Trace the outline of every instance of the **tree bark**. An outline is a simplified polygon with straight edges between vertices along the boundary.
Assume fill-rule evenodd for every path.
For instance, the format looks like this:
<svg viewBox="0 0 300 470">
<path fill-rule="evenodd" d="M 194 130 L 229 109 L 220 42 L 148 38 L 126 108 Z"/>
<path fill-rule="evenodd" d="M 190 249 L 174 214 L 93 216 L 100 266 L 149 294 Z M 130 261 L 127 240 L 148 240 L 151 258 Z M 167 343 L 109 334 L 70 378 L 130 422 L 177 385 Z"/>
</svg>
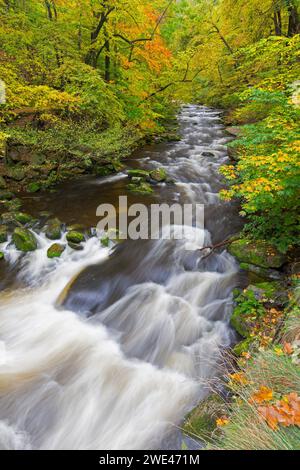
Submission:
<svg viewBox="0 0 300 470">
<path fill-rule="evenodd" d="M 300 16 L 296 5 L 291 4 L 288 8 L 289 16 L 288 31 L 287 36 L 290 37 L 300 33 Z"/>
</svg>

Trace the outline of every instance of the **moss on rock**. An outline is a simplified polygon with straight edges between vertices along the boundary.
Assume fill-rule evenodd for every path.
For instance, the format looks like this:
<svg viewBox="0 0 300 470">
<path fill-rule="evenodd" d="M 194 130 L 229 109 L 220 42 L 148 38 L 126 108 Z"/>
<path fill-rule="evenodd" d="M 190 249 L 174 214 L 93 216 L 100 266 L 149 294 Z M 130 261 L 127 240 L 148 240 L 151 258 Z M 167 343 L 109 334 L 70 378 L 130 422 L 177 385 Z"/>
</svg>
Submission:
<svg viewBox="0 0 300 470">
<path fill-rule="evenodd" d="M 200 403 L 188 416 L 184 424 L 183 429 L 184 433 L 188 435 L 193 438 L 205 439 L 209 438 L 216 428 L 216 420 L 227 412 L 225 403 L 223 399 L 217 394 L 212 394 L 207 398 Z"/>
<path fill-rule="evenodd" d="M 49 220 L 46 226 L 46 237 L 51 240 L 58 240 L 61 238 L 62 230 L 62 225 L 61 221 L 57 218 L 54 218 Z"/>
<path fill-rule="evenodd" d="M 35 237 L 29 230 L 21 228 L 17 228 L 14 230 L 13 237 L 13 241 L 17 249 L 23 252 L 28 252 L 33 251 L 37 249 L 37 241 Z"/>
<path fill-rule="evenodd" d="M 65 250 L 65 245 L 55 243 L 48 249 L 47 253 L 47 257 L 51 259 L 55 258 L 59 258 Z"/>
<path fill-rule="evenodd" d="M 27 191 L 27 192 L 31 193 L 35 193 L 41 190 L 42 185 L 41 184 L 37 182 L 33 182 L 33 183 L 28 184 L 27 189 L 26 187 Z"/>
<path fill-rule="evenodd" d="M 252 241 L 245 238 L 243 239 L 237 240 L 230 244 L 228 250 L 230 254 L 236 257 L 240 262 L 247 263 L 264 268 L 281 268 L 286 261 L 286 257 L 275 248 L 274 246 L 263 240 Z"/>
<path fill-rule="evenodd" d="M 30 214 L 21 212 L 19 212 L 14 214 L 14 217 L 16 221 L 24 225 L 30 223 L 34 221 L 34 219 Z"/>
<path fill-rule="evenodd" d="M 84 236 L 81 232 L 73 230 L 68 232 L 66 237 L 68 242 L 70 242 L 74 244 L 79 244 L 84 241 L 85 241 L 85 237 Z"/>
<path fill-rule="evenodd" d="M 4 254 L 4 253 L 0 251 L 0 261 L 5 259 Z"/>
<path fill-rule="evenodd" d="M 152 189 L 151 185 L 146 182 L 142 181 L 143 182 L 136 183 L 132 183 L 127 185 L 128 190 L 137 194 L 148 195 L 153 193 L 153 189 Z"/>
<path fill-rule="evenodd" d="M 5 243 L 8 239 L 8 230 L 6 226 L 2 225 L 0 225 L 0 243 Z"/>
<path fill-rule="evenodd" d="M 150 172 L 150 178 L 156 182 L 162 182 L 166 181 L 167 177 L 167 174 L 164 168 L 159 168 Z"/>
</svg>

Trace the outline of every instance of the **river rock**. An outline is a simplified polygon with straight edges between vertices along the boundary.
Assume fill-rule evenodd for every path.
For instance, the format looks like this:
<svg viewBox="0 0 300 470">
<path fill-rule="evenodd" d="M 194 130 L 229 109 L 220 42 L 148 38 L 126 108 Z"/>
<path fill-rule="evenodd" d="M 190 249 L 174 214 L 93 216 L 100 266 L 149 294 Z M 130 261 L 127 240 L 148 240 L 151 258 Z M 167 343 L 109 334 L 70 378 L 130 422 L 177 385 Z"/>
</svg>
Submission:
<svg viewBox="0 0 300 470">
<path fill-rule="evenodd" d="M 84 236 L 82 233 L 78 231 L 73 230 L 68 232 L 66 237 L 68 242 L 74 244 L 80 244 L 81 242 L 85 241 L 85 237 Z"/>
<path fill-rule="evenodd" d="M 17 249 L 23 252 L 29 252 L 33 251 L 37 249 L 37 241 L 35 237 L 29 230 L 21 228 L 17 228 L 14 230 L 13 237 L 13 241 Z"/>
<path fill-rule="evenodd" d="M 167 173 L 166 173 L 165 169 L 161 168 L 159 168 L 150 172 L 150 178 L 156 182 L 158 182 L 158 183 L 166 181 L 167 177 Z"/>
<path fill-rule="evenodd" d="M 264 268 L 281 268 L 286 261 L 286 256 L 279 252 L 274 246 L 263 240 L 251 241 L 247 239 L 241 239 L 237 240 L 230 244 L 228 250 L 232 256 L 234 256 L 241 262 L 246 263 Z"/>
<path fill-rule="evenodd" d="M 153 192 L 153 190 L 150 184 L 144 181 L 141 181 L 143 182 L 137 184 L 135 183 L 131 183 L 127 185 L 127 189 L 132 192 L 139 194 L 146 195 L 152 194 Z"/>
<path fill-rule="evenodd" d="M 8 239 L 8 230 L 6 226 L 2 225 L 0 225 L 0 243 L 5 243 Z"/>
<path fill-rule="evenodd" d="M 12 192 L 8 191 L 1 190 L 0 193 L 0 201 L 7 201 L 13 199 L 14 195 Z"/>
<path fill-rule="evenodd" d="M 10 211 L 15 211 L 19 210 L 22 206 L 22 202 L 19 198 L 15 198 L 11 200 L 4 201 L 4 203 L 3 203 L 6 209 Z"/>
<path fill-rule="evenodd" d="M 76 251 L 82 251 L 84 248 L 82 244 L 78 242 L 75 243 L 70 241 L 69 243 L 68 241 L 68 246 L 72 249 Z"/>
<path fill-rule="evenodd" d="M 202 155 L 204 157 L 210 158 L 215 156 L 214 153 L 210 152 L 209 152 L 205 151 L 207 152 L 202 152 L 201 156 Z"/>
<path fill-rule="evenodd" d="M 1 220 L 2 224 L 10 224 L 14 222 L 15 221 L 14 216 L 15 215 L 11 212 L 6 212 L 1 214 Z"/>
<path fill-rule="evenodd" d="M 19 212 L 14 214 L 14 217 L 16 221 L 24 225 L 31 223 L 35 220 L 34 219 L 30 214 L 21 212 Z"/>
<path fill-rule="evenodd" d="M 1 190 L 6 189 L 7 185 L 5 180 L 1 175 L 0 178 L 0 188 Z"/>
<path fill-rule="evenodd" d="M 257 282 L 265 280 L 276 281 L 280 281 L 282 278 L 282 274 L 278 271 L 274 269 L 268 269 L 246 263 L 241 263 L 240 265 L 241 269 L 247 272 L 250 282 Z"/>
<path fill-rule="evenodd" d="M 46 237 L 51 240 L 58 240 L 61 238 L 62 230 L 62 225 L 61 221 L 57 218 L 53 218 L 48 221 L 46 227 Z"/>
<path fill-rule="evenodd" d="M 27 187 L 27 189 L 26 187 L 27 192 L 31 193 L 35 193 L 41 190 L 41 184 L 37 182 L 32 182 L 34 183 L 30 183 Z"/>
<path fill-rule="evenodd" d="M 130 179 L 135 178 L 141 178 L 145 179 L 149 177 L 150 176 L 150 172 L 142 169 L 131 169 L 127 171 L 127 174 Z"/>
<path fill-rule="evenodd" d="M 55 243 L 48 249 L 47 253 L 47 257 L 51 259 L 55 258 L 59 258 L 65 250 L 66 249 L 65 245 Z"/>
<path fill-rule="evenodd" d="M 4 253 L 0 251 L 0 261 L 4 260 L 5 256 L 4 258 Z"/>
</svg>

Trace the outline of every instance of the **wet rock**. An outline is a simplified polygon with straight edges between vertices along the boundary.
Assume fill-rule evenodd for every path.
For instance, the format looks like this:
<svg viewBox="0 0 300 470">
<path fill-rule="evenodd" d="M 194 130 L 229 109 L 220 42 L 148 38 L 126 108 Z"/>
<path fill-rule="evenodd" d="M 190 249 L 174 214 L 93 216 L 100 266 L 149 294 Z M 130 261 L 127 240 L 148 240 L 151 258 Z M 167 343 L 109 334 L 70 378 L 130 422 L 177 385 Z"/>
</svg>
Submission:
<svg viewBox="0 0 300 470">
<path fill-rule="evenodd" d="M 55 258 L 59 258 L 65 250 L 66 249 L 65 245 L 55 243 L 48 249 L 47 253 L 47 257 L 51 259 Z"/>
<path fill-rule="evenodd" d="M 28 185 L 26 189 L 27 189 L 27 192 L 31 193 L 35 193 L 41 190 L 41 184 L 36 182 L 33 182 Z"/>
<path fill-rule="evenodd" d="M 10 224 L 14 222 L 15 221 L 14 216 L 15 215 L 11 212 L 6 212 L 1 214 L 1 222 L 4 224 Z"/>
<path fill-rule="evenodd" d="M 35 237 L 29 230 L 21 228 L 17 228 L 14 230 L 13 237 L 13 241 L 17 249 L 23 252 L 29 252 L 33 251 L 37 249 L 37 242 Z"/>
<path fill-rule="evenodd" d="M 26 176 L 26 173 L 24 169 L 22 168 L 17 167 L 15 168 L 9 168 L 7 171 L 7 176 L 11 179 L 18 182 L 22 181 Z"/>
<path fill-rule="evenodd" d="M 8 191 L 2 191 L 1 189 L 0 194 L 0 201 L 5 201 L 12 200 L 14 198 L 14 194 L 12 192 Z"/>
<path fill-rule="evenodd" d="M 249 325 L 246 318 L 240 313 L 238 309 L 235 309 L 232 314 L 230 322 L 235 331 L 242 337 L 244 338 L 248 338 L 250 331 Z"/>
<path fill-rule="evenodd" d="M 84 248 L 82 244 L 77 242 L 76 243 L 69 241 L 68 244 L 68 246 L 72 249 L 76 251 L 82 251 Z"/>
<path fill-rule="evenodd" d="M 128 176 L 130 179 L 135 178 L 141 178 L 145 179 L 149 177 L 150 176 L 150 172 L 142 169 L 132 169 L 127 171 Z"/>
<path fill-rule="evenodd" d="M 210 152 L 202 152 L 202 154 L 200 154 L 204 157 L 210 158 L 215 156 L 214 153 Z"/>
<path fill-rule="evenodd" d="M 66 237 L 68 242 L 74 244 L 80 244 L 81 242 L 85 241 L 85 237 L 84 236 L 82 233 L 78 231 L 73 230 L 68 232 Z"/>
<path fill-rule="evenodd" d="M 135 193 L 144 195 L 148 195 L 153 193 L 153 190 L 150 184 L 146 182 L 143 181 L 143 182 L 137 184 L 133 183 L 127 185 L 128 190 Z"/>
<path fill-rule="evenodd" d="M 286 256 L 279 252 L 274 246 L 263 240 L 251 241 L 247 239 L 241 239 L 237 240 L 230 244 L 228 250 L 232 256 L 234 256 L 241 262 L 246 263 L 264 268 L 281 268 L 286 261 Z"/>
<path fill-rule="evenodd" d="M 30 214 L 21 212 L 17 212 L 19 213 L 14 214 L 14 219 L 18 222 L 24 225 L 31 223 L 35 220 L 34 219 Z"/>
<path fill-rule="evenodd" d="M 0 225 L 0 243 L 5 243 L 8 239 L 8 230 L 6 226 L 2 225 Z"/>
<path fill-rule="evenodd" d="M 7 185 L 4 178 L 1 176 L 0 177 L 0 190 L 5 189 L 6 189 Z"/>
<path fill-rule="evenodd" d="M 226 128 L 227 133 L 236 137 L 240 136 L 242 132 L 242 128 L 235 126 L 230 126 Z"/>
<path fill-rule="evenodd" d="M 159 168 L 150 172 L 150 178 L 156 182 L 158 182 L 158 183 L 166 181 L 167 177 L 167 173 L 166 173 L 165 169 L 161 168 Z"/>
<path fill-rule="evenodd" d="M 62 230 L 62 225 L 61 221 L 57 218 L 53 218 L 48 221 L 46 227 L 46 237 L 51 240 L 58 240 L 61 238 Z"/>
<path fill-rule="evenodd" d="M 14 198 L 14 199 L 6 201 L 3 203 L 7 210 L 12 211 L 16 211 L 22 207 L 22 201 L 18 198 Z"/>
<path fill-rule="evenodd" d="M 237 148 L 233 147 L 230 147 L 230 145 L 227 150 L 228 156 L 231 160 L 238 161 L 239 159 L 239 152 Z"/>
<path fill-rule="evenodd" d="M 274 269 L 268 269 L 246 263 L 241 263 L 240 265 L 241 269 L 247 272 L 249 277 L 250 282 L 258 282 L 261 280 L 270 280 L 272 281 L 281 280 L 282 276 L 282 274 L 278 271 Z"/>
<path fill-rule="evenodd" d="M 0 251 L 0 261 L 4 260 L 5 259 L 4 254 L 4 253 Z"/>
</svg>

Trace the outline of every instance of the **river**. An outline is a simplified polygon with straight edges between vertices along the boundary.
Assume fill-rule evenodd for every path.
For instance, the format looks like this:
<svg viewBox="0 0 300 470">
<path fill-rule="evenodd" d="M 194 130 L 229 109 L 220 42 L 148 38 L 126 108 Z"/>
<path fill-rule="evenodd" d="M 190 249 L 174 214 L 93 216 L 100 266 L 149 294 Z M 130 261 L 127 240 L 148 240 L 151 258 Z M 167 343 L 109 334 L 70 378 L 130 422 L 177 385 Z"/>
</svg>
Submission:
<svg viewBox="0 0 300 470">
<path fill-rule="evenodd" d="M 35 230 L 39 249 L 24 256 L 17 251 L 10 242 L 0 245 L 6 259 L 0 275 L 0 449 L 180 449 L 182 444 L 180 428 L 185 416 L 208 392 L 211 382 L 219 375 L 222 350 L 232 343 L 234 334 L 229 325 L 232 308 L 232 291 L 240 282 L 239 269 L 234 259 L 223 249 L 204 259 L 200 250 L 187 251 L 184 240 L 127 241 L 115 247 L 103 248 L 96 237 L 87 239 L 81 252 L 67 248 L 60 259 L 47 259 L 47 250 L 52 244 L 42 232 L 43 219 L 39 214 L 46 209 L 67 224 L 80 223 L 89 228 L 97 224 L 96 209 L 99 204 L 107 202 L 117 205 L 119 195 L 128 195 L 129 202 L 158 203 L 205 203 L 205 243 L 219 242 L 238 231 L 241 225 L 236 206 L 219 200 L 218 191 L 225 185 L 217 169 L 228 160 L 226 145 L 228 141 L 220 111 L 193 105 L 183 107 L 178 117 L 182 139 L 178 142 L 152 145 L 136 151 L 126 163 L 131 168 L 164 168 L 175 183 L 156 185 L 154 195 L 142 196 L 129 193 L 126 188 L 128 182 L 125 172 L 106 178 L 85 177 L 62 184 L 56 191 L 23 197 L 24 209 L 39 218 L 40 222 Z"/>
</svg>

